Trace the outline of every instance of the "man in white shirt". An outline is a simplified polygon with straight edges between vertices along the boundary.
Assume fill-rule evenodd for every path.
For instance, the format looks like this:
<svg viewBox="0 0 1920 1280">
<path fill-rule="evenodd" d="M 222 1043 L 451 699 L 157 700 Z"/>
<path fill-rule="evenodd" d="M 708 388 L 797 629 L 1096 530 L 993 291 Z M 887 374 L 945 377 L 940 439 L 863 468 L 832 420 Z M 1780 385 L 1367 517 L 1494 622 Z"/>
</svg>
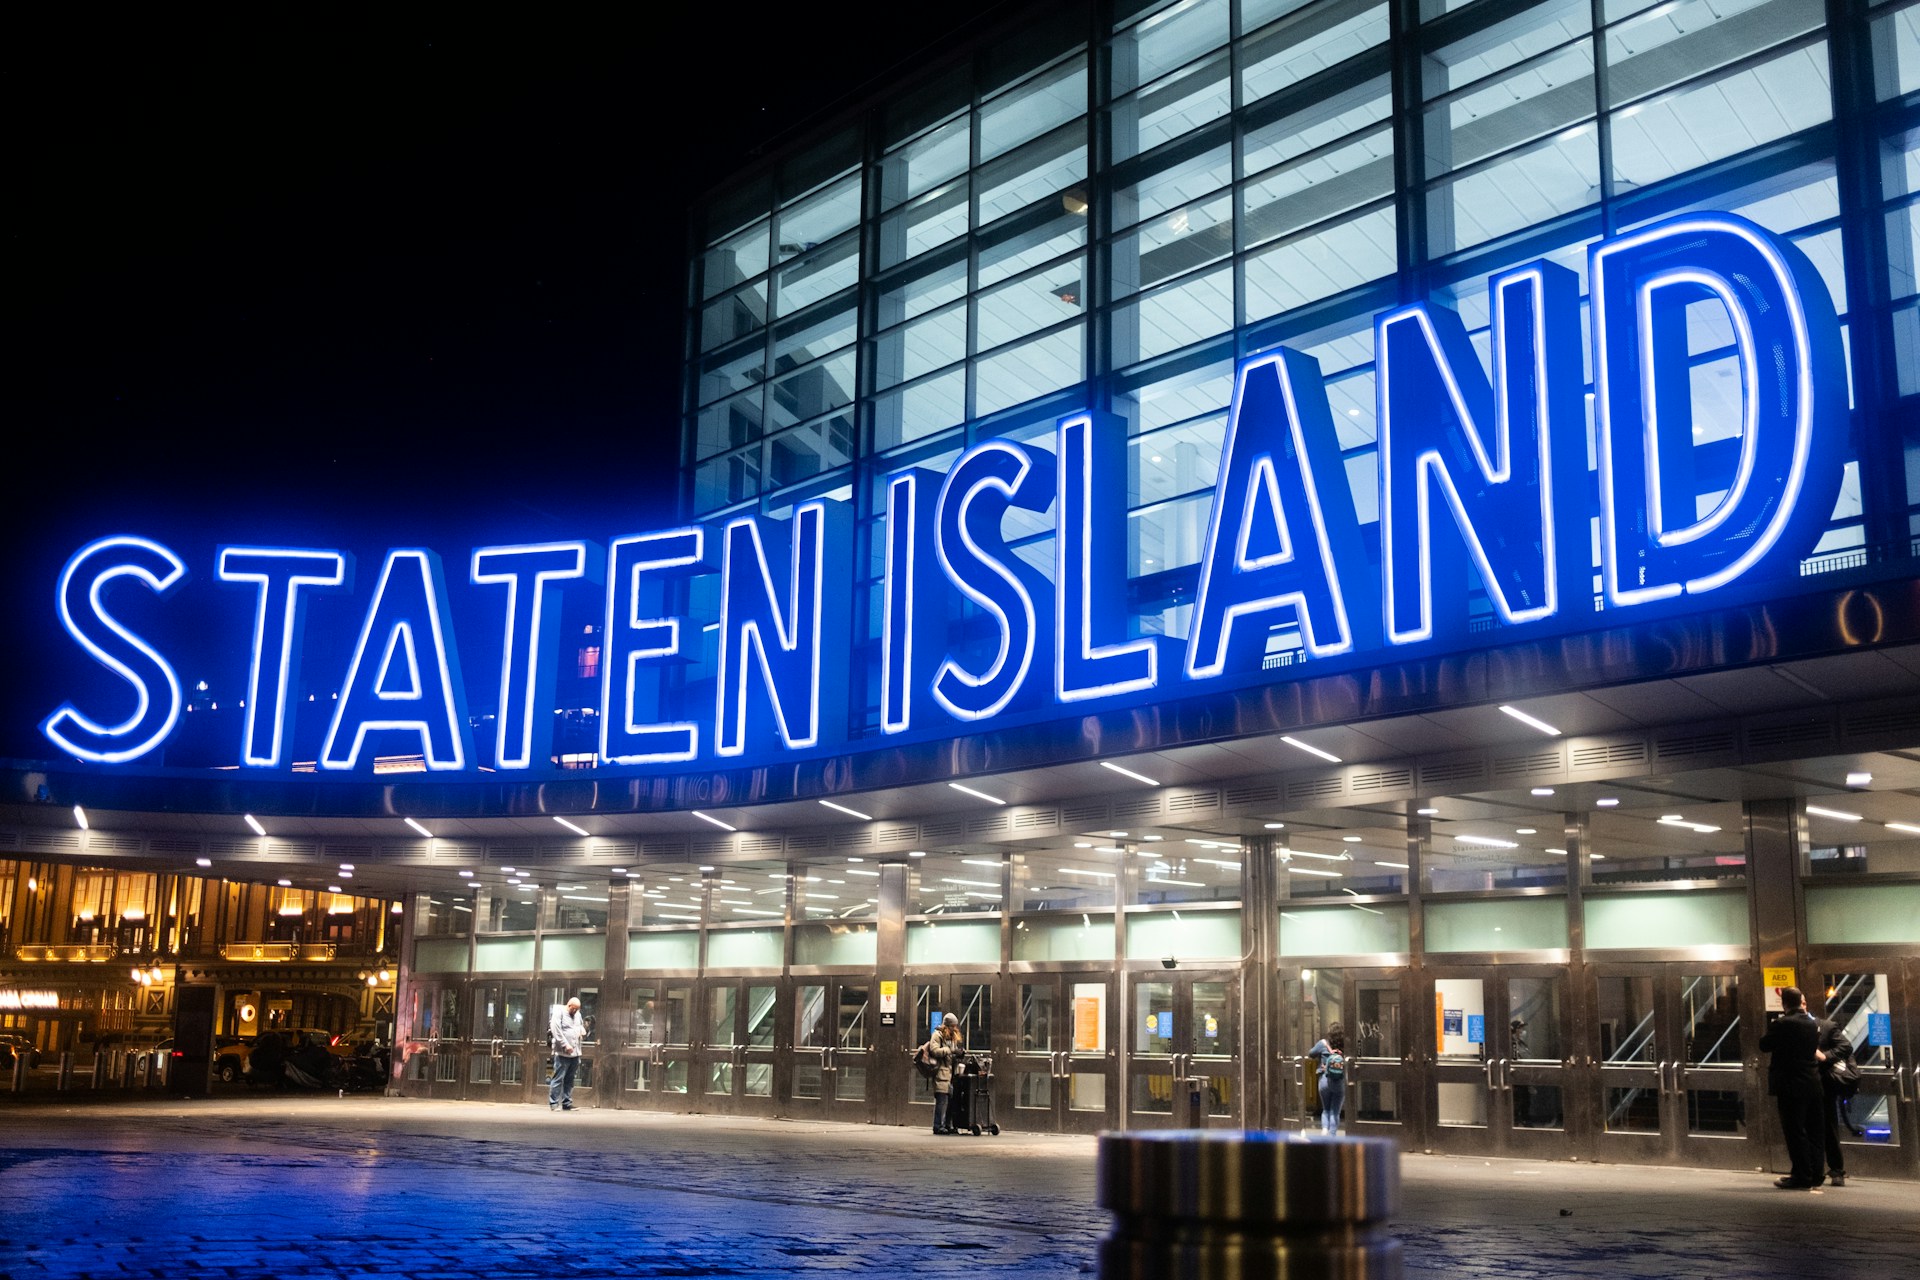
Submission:
<svg viewBox="0 0 1920 1280">
<path fill-rule="evenodd" d="M 576 996 L 570 999 L 564 1008 L 555 1005 L 550 1020 L 549 1033 L 553 1056 L 553 1070 L 549 1086 L 550 1110 L 574 1110 L 573 1089 L 581 1059 L 582 1043 L 587 1032 L 581 1016 L 581 1000 Z"/>
</svg>

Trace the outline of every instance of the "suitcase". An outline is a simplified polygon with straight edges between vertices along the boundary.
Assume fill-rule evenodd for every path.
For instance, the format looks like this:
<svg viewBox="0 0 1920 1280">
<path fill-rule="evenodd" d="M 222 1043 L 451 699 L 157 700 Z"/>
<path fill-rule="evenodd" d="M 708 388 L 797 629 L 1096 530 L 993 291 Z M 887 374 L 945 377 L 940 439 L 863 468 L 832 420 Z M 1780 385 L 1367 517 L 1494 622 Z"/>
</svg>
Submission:
<svg viewBox="0 0 1920 1280">
<path fill-rule="evenodd" d="M 998 1137 L 1000 1129 L 993 1117 L 993 1091 L 994 1077 L 986 1071 L 969 1064 L 965 1074 L 955 1074 L 952 1081 L 947 1122 L 956 1130 L 979 1136 L 984 1132 Z"/>
</svg>

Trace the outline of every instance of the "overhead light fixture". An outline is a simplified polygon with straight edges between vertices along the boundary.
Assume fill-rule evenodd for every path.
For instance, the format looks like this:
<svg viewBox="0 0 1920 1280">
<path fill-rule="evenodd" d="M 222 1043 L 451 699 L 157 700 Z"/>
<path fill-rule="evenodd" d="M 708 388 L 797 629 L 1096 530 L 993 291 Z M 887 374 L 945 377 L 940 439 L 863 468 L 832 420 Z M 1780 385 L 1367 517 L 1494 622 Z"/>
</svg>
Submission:
<svg viewBox="0 0 1920 1280">
<path fill-rule="evenodd" d="M 1687 821 L 1682 815 L 1663 815 L 1658 821 L 1660 825 L 1683 827 L 1693 831 L 1698 834 L 1710 834 L 1719 832 L 1722 828 L 1717 825 Z"/>
<path fill-rule="evenodd" d="M 475 873 L 471 870 L 462 870 L 457 873 L 460 878 L 472 878 Z"/>
<path fill-rule="evenodd" d="M 1456 843 L 1462 843 L 1482 847 L 1501 849 L 1513 849 L 1519 847 L 1515 842 L 1491 838 L 1466 835 L 1457 835 L 1453 837 Z"/>
<path fill-rule="evenodd" d="M 1410 869 L 1410 864 L 1397 862 L 1385 861 L 1375 861 L 1373 865 L 1394 869 L 1406 870 Z"/>
<path fill-rule="evenodd" d="M 1862 815 L 1813 805 L 1807 805 L 1804 810 L 1807 814 L 1844 822 L 1857 822 L 1862 820 Z"/>
<path fill-rule="evenodd" d="M 1342 837 L 1343 842 L 1352 843 L 1360 843 L 1363 838 L 1357 835 L 1347 835 Z"/>
<path fill-rule="evenodd" d="M 698 810 L 690 811 L 693 816 L 729 832 L 735 832 L 738 828 Z"/>
<path fill-rule="evenodd" d="M 1350 855 L 1344 853 L 1340 854 L 1326 854 L 1295 849 L 1286 852 L 1285 858 L 1305 858 L 1323 861 L 1338 862 L 1351 860 Z"/>
<path fill-rule="evenodd" d="M 267 832 L 261 824 L 251 813 L 243 814 L 243 820 L 256 836 L 267 837 Z"/>
<path fill-rule="evenodd" d="M 1285 828 L 1285 824 L 1276 822 L 1263 823 L 1264 829 L 1271 830 L 1281 830 Z"/>
<path fill-rule="evenodd" d="M 1846 774 L 1846 785 L 1850 787 L 1869 787 L 1873 781 L 1873 774 L 1865 771 L 1857 771 Z"/>
<path fill-rule="evenodd" d="M 949 782 L 949 787 L 963 793 L 996 805 L 1005 805 L 1005 801 L 999 798 L 956 782 Z"/>
<path fill-rule="evenodd" d="M 1302 751 L 1332 763 L 1342 763 L 1341 758 L 1319 748 L 1287 735 L 1282 735 L 1281 741 Z"/>
<path fill-rule="evenodd" d="M 872 821 L 871 816 L 846 806 L 822 799 L 817 802 L 825 807 L 835 810 L 864 821 Z"/>
<path fill-rule="evenodd" d="M 80 830 L 87 831 L 90 829 L 87 817 L 83 808 L 77 804 L 73 806 L 72 812 Z"/>
<path fill-rule="evenodd" d="M 1157 780 L 1108 761 L 1099 762 L 1102 767 L 1144 784 L 1152 786 L 1160 785 Z"/>
<path fill-rule="evenodd" d="M 1418 816 L 1437 816 L 1440 811 L 1434 807 L 1426 807 L 1415 810 Z"/>
<path fill-rule="evenodd" d="M 590 833 L 578 825 L 561 816 L 553 815 L 553 820 L 559 825 L 571 832 L 582 837 L 590 837 Z"/>
<path fill-rule="evenodd" d="M 339 870 L 342 872 L 350 872 L 356 870 L 356 864 L 347 862 L 339 863 Z"/>
<path fill-rule="evenodd" d="M 926 855 L 925 851 L 913 850 L 914 851 L 909 851 L 907 856 L 911 858 L 924 858 Z"/>
<path fill-rule="evenodd" d="M 1533 828 L 1517 828 L 1515 833 L 1522 836 L 1537 834 L 1537 829 Z"/>
<path fill-rule="evenodd" d="M 278 879 L 277 884 L 281 887 L 291 887 L 292 883 L 291 879 L 283 879 Z"/>
<path fill-rule="evenodd" d="M 213 865 L 211 858 L 201 857 L 196 859 L 196 866 L 204 868 L 209 868 Z"/>
<path fill-rule="evenodd" d="M 433 834 L 421 824 L 411 817 L 404 817 L 403 822 L 421 836 L 432 840 Z"/>
<path fill-rule="evenodd" d="M 1551 787 L 1536 787 L 1531 789 L 1530 794 L 1536 797 L 1548 797 L 1555 794 L 1555 789 Z"/>
<path fill-rule="evenodd" d="M 1561 736 L 1561 730 L 1510 705 L 1501 705 L 1498 709 L 1503 713 L 1549 736 Z"/>
<path fill-rule="evenodd" d="M 1884 825 L 1889 829 L 1910 834 L 1920 834 L 1920 825 L 1896 822 L 1889 822 Z"/>
<path fill-rule="evenodd" d="M 1290 866 L 1289 869 L 1292 874 L 1303 874 L 1329 878 L 1341 878 L 1342 873 L 1333 871 L 1302 867 L 1294 867 Z"/>
<path fill-rule="evenodd" d="M 1551 847 L 1544 849 L 1545 853 L 1562 856 L 1568 856 L 1568 851 L 1564 849 Z"/>
<path fill-rule="evenodd" d="M 1620 804 L 1619 798 L 1609 797 L 1596 799 L 1595 803 L 1597 807 L 1607 808 L 1616 807 Z"/>
</svg>

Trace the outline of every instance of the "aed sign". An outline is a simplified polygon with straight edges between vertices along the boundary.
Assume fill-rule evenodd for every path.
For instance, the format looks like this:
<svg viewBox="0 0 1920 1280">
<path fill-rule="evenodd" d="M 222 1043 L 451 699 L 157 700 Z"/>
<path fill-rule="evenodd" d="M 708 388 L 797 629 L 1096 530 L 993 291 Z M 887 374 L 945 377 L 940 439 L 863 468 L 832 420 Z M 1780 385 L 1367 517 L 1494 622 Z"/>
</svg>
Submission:
<svg viewBox="0 0 1920 1280">
<path fill-rule="evenodd" d="M 991 439 L 968 448 L 945 472 L 906 468 L 884 480 L 877 695 L 881 735 L 945 736 L 1007 716 L 1056 711 L 1099 700 L 1150 701 L 1226 681 L 1294 678 L 1302 667 L 1261 670 L 1273 628 L 1296 627 L 1307 662 L 1467 642 L 1469 569 L 1483 585 L 1498 626 L 1481 644 L 1520 630 L 1588 621 L 1596 558 L 1605 609 L 1626 612 L 1795 575 L 1835 508 L 1845 460 L 1848 401 L 1839 327 L 1826 288 L 1805 256 L 1785 240 L 1733 215 L 1696 213 L 1602 240 L 1588 251 L 1589 324 L 1574 272 L 1541 260 L 1489 280 L 1491 374 L 1453 311 L 1422 302 L 1376 316 L 1379 551 L 1364 541 L 1317 363 L 1284 346 L 1240 363 L 1186 637 L 1137 635 L 1127 615 L 1125 427 L 1086 412 L 1062 419 L 1047 444 Z M 436 773 L 475 768 L 468 700 L 494 705 L 493 767 L 507 773 L 549 766 L 559 592 L 594 591 L 604 617 L 597 762 L 605 768 L 758 761 L 830 747 L 848 737 L 854 541 L 849 511 L 815 499 L 780 521 L 760 516 L 584 541 L 479 547 L 454 568 L 427 548 L 392 549 L 365 584 L 342 549 L 228 544 L 200 571 L 253 601 L 251 636 L 205 638 L 251 655 L 235 758 L 249 770 L 288 769 L 290 701 L 302 666 L 305 608 L 324 593 L 360 593 L 358 641 L 316 678 L 332 710 L 316 763 L 325 772 L 370 768 L 374 751 L 416 754 Z M 182 719 L 181 660 L 120 620 L 115 603 L 129 592 L 171 597 L 190 567 L 159 540 L 113 535 L 79 549 L 59 576 L 55 607 L 70 638 L 113 676 L 119 699 L 69 697 L 41 725 L 54 747 L 85 762 L 132 763 L 163 747 Z M 1695 424 L 1690 330 L 1704 315 L 1725 334 L 1739 378 L 1739 423 Z M 464 670 L 448 610 L 449 578 L 458 573 L 491 603 L 502 646 L 498 669 Z M 712 703 L 693 715 L 659 715 L 662 672 L 702 657 L 703 631 L 714 631 Z M 700 573 L 717 577 L 717 617 L 676 617 L 677 580 Z M 1017 553 L 1010 541 L 1051 517 L 1054 553 L 1045 571 Z M 963 602 L 985 643 L 952 644 Z M 1592 420 L 1587 417 L 1583 346 L 1592 358 Z M 1710 424 L 1718 446 L 1695 443 Z"/>
</svg>

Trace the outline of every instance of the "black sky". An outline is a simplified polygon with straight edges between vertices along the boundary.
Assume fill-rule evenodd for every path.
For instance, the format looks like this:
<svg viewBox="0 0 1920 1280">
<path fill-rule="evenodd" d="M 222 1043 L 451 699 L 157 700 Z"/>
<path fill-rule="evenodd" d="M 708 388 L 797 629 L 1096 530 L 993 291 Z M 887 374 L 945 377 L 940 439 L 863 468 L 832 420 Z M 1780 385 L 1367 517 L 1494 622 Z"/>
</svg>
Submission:
<svg viewBox="0 0 1920 1280">
<path fill-rule="evenodd" d="M 220 541 L 262 539 L 367 548 L 426 544 L 458 556 L 477 539 L 611 536 L 671 519 L 688 201 L 903 59 L 951 37 L 972 11 L 858 1 L 833 7 L 639 6 L 569 17 L 477 5 L 453 18 L 402 7 L 219 11 L 67 8 L 11 31 L 5 58 L 10 128 L 7 510 L 10 669 L 0 755 L 21 749 L 47 698 L 35 673 L 61 638 L 49 629 L 54 579 L 67 554 L 97 535 L 133 531 L 180 541 L 183 556 Z"/>
</svg>

